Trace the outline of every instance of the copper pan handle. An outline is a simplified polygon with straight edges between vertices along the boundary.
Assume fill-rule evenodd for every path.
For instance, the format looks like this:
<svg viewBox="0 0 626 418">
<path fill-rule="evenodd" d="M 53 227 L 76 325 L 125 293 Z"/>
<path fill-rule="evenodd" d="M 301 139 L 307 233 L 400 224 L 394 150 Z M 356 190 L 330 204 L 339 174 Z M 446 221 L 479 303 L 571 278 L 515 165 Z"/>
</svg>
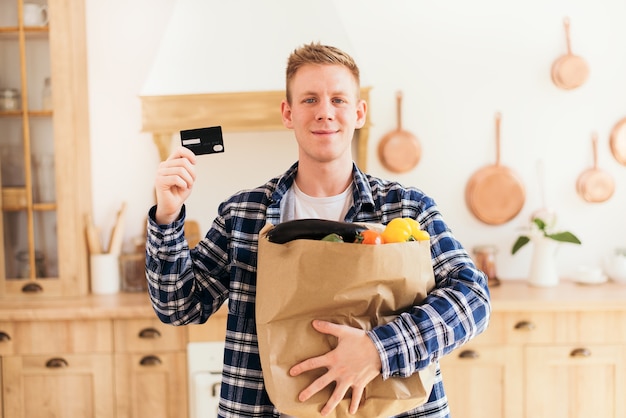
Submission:
<svg viewBox="0 0 626 418">
<path fill-rule="evenodd" d="M 597 170 L 598 164 L 597 146 L 598 140 L 598 135 L 595 131 L 592 135 L 592 140 L 593 160 L 593 168 Z"/>
<path fill-rule="evenodd" d="M 397 115 L 397 130 L 400 131 L 402 130 L 402 103 L 403 95 L 402 91 L 398 90 L 396 94 Z"/>
<path fill-rule="evenodd" d="M 495 165 L 500 167 L 500 149 L 501 143 L 500 134 L 501 118 L 501 114 L 500 112 L 496 112 L 495 117 L 495 126 L 496 148 L 496 161 Z"/>
<path fill-rule="evenodd" d="M 568 17 L 565 17 L 563 20 L 564 27 L 566 36 L 566 40 L 567 50 L 568 55 L 572 55 L 571 45 L 570 34 L 570 21 Z"/>
</svg>

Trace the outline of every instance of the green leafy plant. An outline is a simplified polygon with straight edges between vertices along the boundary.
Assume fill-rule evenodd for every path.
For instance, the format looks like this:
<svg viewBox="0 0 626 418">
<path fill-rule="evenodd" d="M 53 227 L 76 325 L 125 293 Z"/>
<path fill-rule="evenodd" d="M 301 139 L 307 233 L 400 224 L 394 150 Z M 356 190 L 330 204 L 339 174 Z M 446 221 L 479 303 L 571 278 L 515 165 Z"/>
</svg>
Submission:
<svg viewBox="0 0 626 418">
<path fill-rule="evenodd" d="M 552 239 L 556 241 L 562 242 L 566 242 L 576 244 L 581 244 L 581 241 L 575 235 L 570 232 L 564 231 L 566 232 L 549 233 L 546 222 L 539 218 L 535 218 L 531 221 L 535 227 L 544 237 Z M 527 235 L 521 235 L 516 241 L 512 247 L 511 254 L 513 255 L 530 241 L 531 237 Z"/>
</svg>

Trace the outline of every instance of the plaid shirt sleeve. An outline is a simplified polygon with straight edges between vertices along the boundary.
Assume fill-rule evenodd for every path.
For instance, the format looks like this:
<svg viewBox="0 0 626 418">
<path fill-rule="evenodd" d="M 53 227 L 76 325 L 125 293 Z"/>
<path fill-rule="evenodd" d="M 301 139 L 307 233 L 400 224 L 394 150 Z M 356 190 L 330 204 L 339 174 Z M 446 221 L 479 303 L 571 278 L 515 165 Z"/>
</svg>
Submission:
<svg viewBox="0 0 626 418">
<path fill-rule="evenodd" d="M 218 245 L 211 247 L 212 254 L 211 263 L 203 264 L 209 257 L 200 255 L 200 250 L 197 251 L 196 260 L 192 261 L 191 252 L 184 237 L 185 209 L 184 205 L 180 217 L 173 224 L 158 226 L 154 220 L 155 207 L 151 208 L 149 215 L 146 249 L 146 274 L 152 306 L 161 321 L 174 325 L 180 325 L 192 323 L 204 323 L 212 313 L 218 310 L 228 296 L 228 275 L 224 273 L 228 271 L 227 254 L 222 250 L 225 246 Z M 208 266 L 212 266 L 213 275 L 207 274 Z M 226 241 L 224 235 L 216 241 Z M 216 219 L 215 225 L 220 225 Z M 196 274 L 201 270 L 203 274 Z"/>
</svg>

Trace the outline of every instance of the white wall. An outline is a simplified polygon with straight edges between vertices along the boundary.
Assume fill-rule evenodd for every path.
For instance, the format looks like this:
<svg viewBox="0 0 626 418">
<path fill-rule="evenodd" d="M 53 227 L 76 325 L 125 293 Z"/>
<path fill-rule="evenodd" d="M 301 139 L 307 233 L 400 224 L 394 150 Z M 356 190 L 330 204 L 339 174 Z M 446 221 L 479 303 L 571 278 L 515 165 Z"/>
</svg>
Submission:
<svg viewBox="0 0 626 418">
<path fill-rule="evenodd" d="M 503 278 L 521 278 L 526 274 L 530 259 L 530 247 L 511 257 L 510 248 L 532 212 L 541 206 L 536 167 L 539 158 L 545 162 L 548 204 L 558 211 L 560 226 L 580 236 L 583 246 L 563 244 L 559 251 L 560 270 L 565 276 L 579 265 L 599 265 L 602 256 L 618 246 L 626 247 L 626 167 L 617 163 L 609 150 L 609 134 L 615 122 L 626 116 L 626 24 L 626 3 L 622 0 L 544 0 L 514 1 L 490 0 L 433 2 L 417 1 L 335 0 L 336 9 L 349 37 L 362 70 L 364 84 L 371 86 L 370 111 L 372 123 L 368 158 L 369 172 L 419 187 L 435 198 L 454 233 L 469 249 L 478 244 L 498 245 L 498 271 Z M 159 157 L 149 135 L 142 133 L 139 96 L 156 58 L 158 46 L 178 3 L 171 0 L 87 1 L 94 219 L 107 232 L 122 201 L 128 201 L 127 242 L 144 234 L 143 223 L 149 206 L 153 203 L 153 180 Z M 226 153 L 201 158 L 200 177 L 189 203 L 189 215 L 207 229 L 220 201 L 238 189 L 255 186 L 286 169 L 296 158 L 295 141 L 289 132 L 225 135 Z M 487 226 L 472 217 L 464 202 L 464 189 L 469 177 L 478 169 L 495 161 L 494 113 L 502 112 L 502 162 L 523 177 L 527 195 L 525 207 L 513 221 L 500 226 Z M 423 146 L 422 160 L 412 172 L 400 175 L 384 171 L 375 155 L 379 139 L 395 127 L 395 91 L 404 91 L 403 127 L 418 136 Z M 575 91 L 556 89 L 549 77 L 552 62 L 566 50 L 562 19 L 570 16 L 573 52 L 587 59 L 592 71 L 587 83 Z M 593 130 L 599 133 L 599 165 L 614 177 L 617 189 L 610 200 L 601 204 L 585 203 L 575 192 L 577 176 L 592 165 L 590 137 Z M 244 32 L 219 39 L 225 43 L 239 43 L 256 35 Z M 238 17 L 230 15 L 219 19 L 226 27 Z M 286 31 L 282 35 L 288 39 L 293 35 Z M 284 61 L 291 50 L 283 50 Z"/>
</svg>

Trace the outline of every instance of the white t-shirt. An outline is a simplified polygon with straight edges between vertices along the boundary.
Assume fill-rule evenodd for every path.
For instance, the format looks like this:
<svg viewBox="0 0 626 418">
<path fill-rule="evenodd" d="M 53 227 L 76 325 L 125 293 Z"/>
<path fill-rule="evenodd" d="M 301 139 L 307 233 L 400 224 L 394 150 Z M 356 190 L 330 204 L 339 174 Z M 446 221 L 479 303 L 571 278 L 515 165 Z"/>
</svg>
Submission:
<svg viewBox="0 0 626 418">
<path fill-rule="evenodd" d="M 348 188 L 338 195 L 326 197 L 316 197 L 310 196 L 301 191 L 294 180 L 293 186 L 287 192 L 281 202 L 281 222 L 292 220 L 309 218 L 324 219 L 339 221 L 344 221 L 345 217 L 353 202 L 352 191 L 352 183 Z"/>
</svg>

